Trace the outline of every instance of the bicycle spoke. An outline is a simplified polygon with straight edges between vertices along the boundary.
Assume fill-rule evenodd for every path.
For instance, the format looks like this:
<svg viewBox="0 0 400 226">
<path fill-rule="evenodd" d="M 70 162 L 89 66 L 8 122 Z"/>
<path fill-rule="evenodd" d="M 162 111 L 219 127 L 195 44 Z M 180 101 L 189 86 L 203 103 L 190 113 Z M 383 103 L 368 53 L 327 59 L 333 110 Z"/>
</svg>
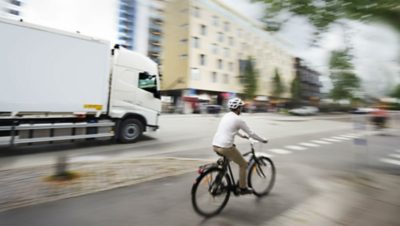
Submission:
<svg viewBox="0 0 400 226">
<path fill-rule="evenodd" d="M 264 157 L 262 157 L 258 159 L 257 160 L 252 167 L 252 169 L 249 173 L 249 183 L 253 189 L 255 194 L 259 196 L 261 196 L 267 194 L 271 189 L 274 183 L 275 177 L 275 170 L 271 160 L 268 159 Z"/>
<path fill-rule="evenodd" d="M 225 177 L 219 178 L 220 176 L 221 170 L 217 169 L 208 172 L 204 175 L 200 177 L 198 182 L 194 186 L 192 193 L 192 202 L 194 207 L 197 212 L 205 216 L 210 216 L 215 214 L 219 212 L 225 206 L 227 201 L 229 197 L 229 191 L 230 190 L 226 189 L 229 183 Z"/>
</svg>

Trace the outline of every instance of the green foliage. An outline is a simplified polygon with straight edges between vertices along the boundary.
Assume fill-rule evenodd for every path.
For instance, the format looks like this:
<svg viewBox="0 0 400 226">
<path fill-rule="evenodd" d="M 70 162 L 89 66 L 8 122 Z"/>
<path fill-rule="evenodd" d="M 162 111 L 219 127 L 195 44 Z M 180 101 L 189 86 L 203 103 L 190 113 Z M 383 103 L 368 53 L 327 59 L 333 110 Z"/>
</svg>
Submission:
<svg viewBox="0 0 400 226">
<path fill-rule="evenodd" d="M 348 50 L 341 50 L 339 51 L 332 51 L 330 60 L 329 64 L 331 72 L 330 78 L 331 78 L 333 84 L 333 88 L 330 94 L 332 98 L 336 100 L 343 99 L 355 99 L 354 93 L 360 88 L 360 80 L 353 71 L 353 66 L 351 62 L 351 58 L 348 53 Z"/>
<path fill-rule="evenodd" d="M 273 23 L 268 29 L 273 31 L 279 29 L 279 24 L 283 23 L 277 19 L 277 16 L 280 12 L 287 11 L 292 14 L 306 17 L 319 31 L 324 31 L 333 23 L 343 18 L 361 21 L 380 21 L 392 26 L 400 32 L 400 0 L 251 0 L 254 2 L 261 2 L 266 3 L 267 7 L 265 19 Z"/>
<path fill-rule="evenodd" d="M 398 84 L 393 90 L 390 95 L 391 97 L 398 98 L 400 99 L 400 84 Z"/>
<path fill-rule="evenodd" d="M 256 94 L 257 88 L 258 73 L 254 67 L 253 59 L 250 57 L 249 56 L 248 61 L 244 70 L 243 80 L 244 86 L 244 93 L 245 99 L 247 99 L 252 100 Z"/>
<path fill-rule="evenodd" d="M 274 97 L 279 97 L 285 92 L 285 88 L 281 80 L 280 74 L 278 70 L 278 69 L 275 68 L 275 71 L 273 79 L 273 88 L 272 93 Z"/>
<path fill-rule="evenodd" d="M 292 81 L 290 91 L 291 91 L 292 101 L 293 104 L 298 105 L 301 101 L 301 89 L 300 82 L 298 76 L 296 76 Z"/>
</svg>

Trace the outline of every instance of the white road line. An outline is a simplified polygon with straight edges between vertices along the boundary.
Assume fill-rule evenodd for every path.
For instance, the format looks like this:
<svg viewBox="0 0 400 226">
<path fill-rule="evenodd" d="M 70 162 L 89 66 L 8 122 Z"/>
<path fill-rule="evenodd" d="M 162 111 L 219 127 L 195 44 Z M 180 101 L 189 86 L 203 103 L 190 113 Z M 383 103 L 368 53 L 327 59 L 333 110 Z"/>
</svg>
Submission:
<svg viewBox="0 0 400 226">
<path fill-rule="evenodd" d="M 397 165 L 400 165 L 400 161 L 398 160 L 390 159 L 386 158 L 383 158 L 379 160 L 386 163 Z"/>
<path fill-rule="evenodd" d="M 326 141 L 335 142 L 341 142 L 342 140 L 335 139 L 331 138 L 323 138 L 322 140 Z"/>
<path fill-rule="evenodd" d="M 285 146 L 285 148 L 293 150 L 306 150 L 307 148 L 299 146 L 291 145 L 287 145 L 289 146 Z"/>
<path fill-rule="evenodd" d="M 318 147 L 321 145 L 310 143 L 299 143 L 299 145 L 310 147 Z"/>
<path fill-rule="evenodd" d="M 311 142 L 319 144 L 332 144 L 330 142 L 318 140 L 312 140 Z"/>
<path fill-rule="evenodd" d="M 287 150 L 281 149 L 269 149 L 269 151 L 277 154 L 289 154 L 293 152 Z"/>
<path fill-rule="evenodd" d="M 339 136 L 331 137 L 334 139 L 346 140 L 350 140 L 351 138 Z"/>
<path fill-rule="evenodd" d="M 273 155 L 262 152 L 255 152 L 256 156 L 259 157 L 264 156 L 265 157 L 272 158 L 273 156 Z"/>
<path fill-rule="evenodd" d="M 400 160 L 400 154 L 389 154 L 390 157 L 399 158 Z"/>
<path fill-rule="evenodd" d="M 361 136 L 362 135 L 356 135 L 351 134 L 347 135 L 343 135 L 342 137 L 353 138 L 357 138 Z"/>
</svg>

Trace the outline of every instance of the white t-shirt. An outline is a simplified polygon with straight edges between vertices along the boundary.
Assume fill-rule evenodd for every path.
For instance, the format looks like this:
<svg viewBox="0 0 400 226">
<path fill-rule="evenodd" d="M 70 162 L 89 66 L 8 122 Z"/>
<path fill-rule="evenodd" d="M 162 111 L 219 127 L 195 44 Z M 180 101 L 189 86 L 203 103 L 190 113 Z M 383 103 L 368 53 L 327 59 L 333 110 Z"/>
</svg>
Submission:
<svg viewBox="0 0 400 226">
<path fill-rule="evenodd" d="M 247 133 L 249 137 L 253 138 L 262 142 L 262 141 L 266 140 L 260 137 L 252 131 L 251 131 L 247 125 L 237 114 L 233 112 L 229 112 L 223 116 L 220 122 L 216 133 L 214 136 L 212 144 L 219 147 L 226 148 L 232 147 L 234 143 L 234 139 L 235 135 L 244 136 L 239 133 L 239 130 L 242 130 Z"/>
</svg>

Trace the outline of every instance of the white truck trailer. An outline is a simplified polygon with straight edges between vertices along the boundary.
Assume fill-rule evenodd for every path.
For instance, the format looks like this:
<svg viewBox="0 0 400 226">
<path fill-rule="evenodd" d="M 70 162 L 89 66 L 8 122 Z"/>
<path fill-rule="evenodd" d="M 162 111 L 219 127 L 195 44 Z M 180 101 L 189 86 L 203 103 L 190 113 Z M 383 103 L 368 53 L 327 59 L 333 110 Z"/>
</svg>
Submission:
<svg viewBox="0 0 400 226">
<path fill-rule="evenodd" d="M 160 84 L 157 64 L 147 57 L 118 46 L 111 49 L 108 42 L 77 34 L 60 31 L 18 21 L 0 19 L 0 145 L 11 145 L 41 142 L 51 142 L 65 140 L 112 137 L 121 142 L 135 142 L 145 130 L 158 130 L 158 120 L 161 110 L 161 104 L 159 90 Z"/>
</svg>

